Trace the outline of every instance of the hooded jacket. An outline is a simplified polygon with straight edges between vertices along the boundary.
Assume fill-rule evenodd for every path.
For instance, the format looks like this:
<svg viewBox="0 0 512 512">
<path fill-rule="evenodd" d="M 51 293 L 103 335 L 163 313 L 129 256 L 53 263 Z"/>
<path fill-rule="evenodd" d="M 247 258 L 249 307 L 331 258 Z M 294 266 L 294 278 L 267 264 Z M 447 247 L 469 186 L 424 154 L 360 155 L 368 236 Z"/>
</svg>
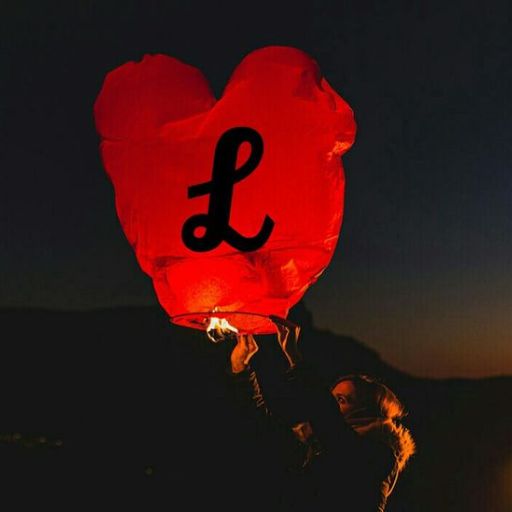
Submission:
<svg viewBox="0 0 512 512">
<path fill-rule="evenodd" d="M 319 384 L 319 380 L 309 368 L 300 365 L 287 373 L 280 395 L 281 399 L 272 408 L 268 407 L 255 371 L 250 368 L 240 374 L 232 375 L 238 402 L 244 410 L 263 426 L 260 431 L 273 447 L 275 460 L 268 462 L 274 464 L 284 464 L 278 500 L 280 509 L 297 512 L 308 510 L 336 510 L 354 512 L 384 512 L 389 497 L 394 489 L 399 475 L 414 452 L 414 442 L 410 433 L 405 427 L 387 419 L 364 416 L 364 411 L 347 420 L 339 412 L 338 406 L 328 390 Z"/>
</svg>

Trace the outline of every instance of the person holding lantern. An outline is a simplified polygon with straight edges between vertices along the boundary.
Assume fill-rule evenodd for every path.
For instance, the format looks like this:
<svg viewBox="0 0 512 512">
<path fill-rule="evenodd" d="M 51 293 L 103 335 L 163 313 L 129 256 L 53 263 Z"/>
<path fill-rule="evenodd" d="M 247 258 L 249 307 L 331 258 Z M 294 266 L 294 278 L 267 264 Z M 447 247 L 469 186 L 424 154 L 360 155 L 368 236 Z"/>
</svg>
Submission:
<svg viewBox="0 0 512 512">
<path fill-rule="evenodd" d="M 278 330 L 278 342 L 289 364 L 284 381 L 288 403 L 287 410 L 278 414 L 268 408 L 255 371 L 249 364 L 259 348 L 253 335 L 241 334 L 236 336 L 236 344 L 230 354 L 230 371 L 239 395 L 259 421 L 272 424 L 270 431 L 279 432 L 279 442 L 289 445 L 282 449 L 295 461 L 285 469 L 285 486 L 282 490 L 282 505 L 288 510 L 330 510 L 339 500 L 343 505 L 343 509 L 352 512 L 383 512 L 400 474 L 415 451 L 415 444 L 409 430 L 398 422 L 405 414 L 404 407 L 389 387 L 366 375 L 341 375 L 326 389 L 310 367 L 304 362 L 297 343 L 301 328 L 281 318 L 271 317 Z"/>
</svg>

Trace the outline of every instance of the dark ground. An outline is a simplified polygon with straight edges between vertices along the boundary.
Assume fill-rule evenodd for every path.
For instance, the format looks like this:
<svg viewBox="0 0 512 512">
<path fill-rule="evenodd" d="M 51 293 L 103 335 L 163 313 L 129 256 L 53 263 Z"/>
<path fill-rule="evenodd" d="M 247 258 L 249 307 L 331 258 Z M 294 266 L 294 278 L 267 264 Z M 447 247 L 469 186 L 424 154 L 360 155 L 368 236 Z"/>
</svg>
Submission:
<svg viewBox="0 0 512 512">
<path fill-rule="evenodd" d="M 210 344 L 203 333 L 171 325 L 160 308 L 126 308 L 85 312 L 53 312 L 38 310 L 0 310 L 3 337 L 0 379 L 3 392 L 0 461 L 3 500 L 10 505 L 5 510 L 26 510 L 35 504 L 46 510 L 75 510 L 82 504 L 90 510 L 131 508 L 143 511 L 202 508 L 222 509 L 273 508 L 270 489 L 273 468 L 263 466 L 251 441 L 256 434 L 239 418 L 225 391 L 227 346 Z M 410 411 L 403 423 L 412 430 L 418 448 L 389 502 L 387 512 L 478 511 L 509 512 L 512 501 L 512 378 L 430 380 L 416 378 L 392 368 L 370 349 L 353 339 L 314 329 L 308 313 L 299 304 L 290 317 L 302 325 L 301 346 L 304 356 L 329 378 L 340 372 L 366 372 L 377 376 L 392 387 Z M 272 376 L 284 368 L 276 342 L 266 336 L 254 361 L 263 385 L 271 386 Z M 247 499 L 239 500 L 247 488 Z"/>
</svg>

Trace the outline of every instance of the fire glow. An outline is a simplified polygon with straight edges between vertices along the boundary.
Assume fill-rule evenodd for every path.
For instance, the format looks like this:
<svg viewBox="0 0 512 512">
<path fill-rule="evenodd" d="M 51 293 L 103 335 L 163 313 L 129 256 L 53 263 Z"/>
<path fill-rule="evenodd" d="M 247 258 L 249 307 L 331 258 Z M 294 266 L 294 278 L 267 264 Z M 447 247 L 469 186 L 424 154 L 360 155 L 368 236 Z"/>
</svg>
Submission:
<svg viewBox="0 0 512 512">
<path fill-rule="evenodd" d="M 217 343 L 237 334 L 239 333 L 238 329 L 230 324 L 225 318 L 211 317 L 209 324 L 206 330 L 207 336 L 212 342 Z"/>
</svg>

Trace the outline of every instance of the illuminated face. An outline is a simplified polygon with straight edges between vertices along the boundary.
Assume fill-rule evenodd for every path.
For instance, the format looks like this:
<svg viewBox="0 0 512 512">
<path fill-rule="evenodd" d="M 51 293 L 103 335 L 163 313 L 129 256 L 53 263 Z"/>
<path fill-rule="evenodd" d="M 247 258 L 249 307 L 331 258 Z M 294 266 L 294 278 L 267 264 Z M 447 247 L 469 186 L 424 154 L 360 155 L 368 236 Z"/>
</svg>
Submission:
<svg viewBox="0 0 512 512">
<path fill-rule="evenodd" d="M 344 415 L 355 408 L 357 401 L 357 396 L 355 384 L 352 380 L 345 380 L 338 383 L 331 391 L 338 404 L 340 411 Z"/>
</svg>

